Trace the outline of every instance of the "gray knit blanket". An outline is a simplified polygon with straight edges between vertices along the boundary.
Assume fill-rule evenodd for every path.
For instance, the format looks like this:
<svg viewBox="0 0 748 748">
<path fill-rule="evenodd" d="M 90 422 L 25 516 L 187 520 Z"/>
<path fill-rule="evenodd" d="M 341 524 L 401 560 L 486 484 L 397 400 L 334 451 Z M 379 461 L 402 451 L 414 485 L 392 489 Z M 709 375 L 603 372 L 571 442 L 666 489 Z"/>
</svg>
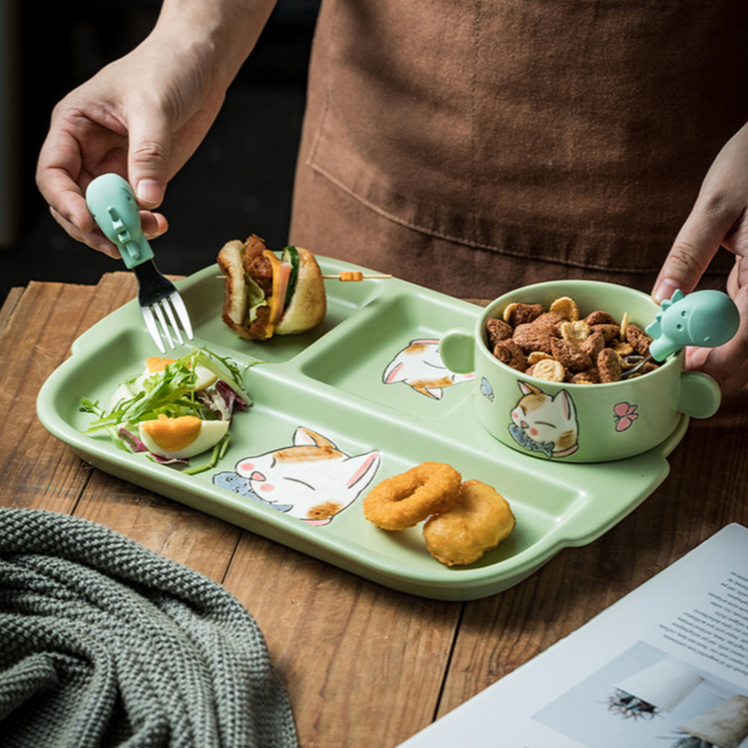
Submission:
<svg viewBox="0 0 748 748">
<path fill-rule="evenodd" d="M 6 748 L 166 747 L 173 748 L 284 748 L 298 745 L 287 692 L 272 668 L 264 638 L 254 620 L 232 595 L 212 580 L 170 560 L 105 527 L 80 518 L 38 510 L 0 509 L 0 744 Z"/>
</svg>

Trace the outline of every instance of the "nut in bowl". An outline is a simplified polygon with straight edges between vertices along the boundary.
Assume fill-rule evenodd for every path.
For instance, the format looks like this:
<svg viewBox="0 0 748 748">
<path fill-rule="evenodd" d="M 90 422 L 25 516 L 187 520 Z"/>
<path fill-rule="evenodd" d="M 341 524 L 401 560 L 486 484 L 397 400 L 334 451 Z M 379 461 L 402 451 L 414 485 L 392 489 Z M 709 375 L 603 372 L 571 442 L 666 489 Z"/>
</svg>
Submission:
<svg viewBox="0 0 748 748">
<path fill-rule="evenodd" d="M 702 373 L 684 371 L 685 353 L 683 348 L 628 379 L 624 371 L 634 360 L 645 358 L 650 338 L 643 331 L 655 323 L 663 309 L 644 293 L 617 285 L 590 281 L 554 281 L 523 287 L 494 300 L 478 318 L 474 330 L 450 330 L 441 338 L 440 353 L 445 366 L 457 373 L 475 372 L 475 406 L 478 419 L 487 431 L 506 446 L 542 459 L 578 463 L 604 462 L 631 457 L 650 450 L 668 438 L 683 416 L 706 418 L 714 414 L 720 405 L 720 389 L 713 379 Z"/>
</svg>

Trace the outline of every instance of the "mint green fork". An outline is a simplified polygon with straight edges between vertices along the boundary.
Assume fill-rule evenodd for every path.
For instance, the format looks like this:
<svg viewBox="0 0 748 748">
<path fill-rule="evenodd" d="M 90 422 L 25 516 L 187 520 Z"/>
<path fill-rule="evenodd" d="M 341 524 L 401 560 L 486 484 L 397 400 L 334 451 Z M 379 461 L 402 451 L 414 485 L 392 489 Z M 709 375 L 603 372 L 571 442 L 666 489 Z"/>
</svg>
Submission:
<svg viewBox="0 0 748 748">
<path fill-rule="evenodd" d="M 180 344 L 184 344 L 183 331 L 188 339 L 194 338 L 189 315 L 184 302 L 173 283 L 163 276 L 156 267 L 151 248 L 143 233 L 137 202 L 128 182 L 117 174 L 109 173 L 95 178 L 89 185 L 86 192 L 87 204 L 96 222 L 108 239 L 117 246 L 126 266 L 134 272 L 138 281 L 138 299 L 146 326 L 160 351 L 165 354 L 164 340 L 172 350 L 176 347 L 172 333 Z"/>
</svg>

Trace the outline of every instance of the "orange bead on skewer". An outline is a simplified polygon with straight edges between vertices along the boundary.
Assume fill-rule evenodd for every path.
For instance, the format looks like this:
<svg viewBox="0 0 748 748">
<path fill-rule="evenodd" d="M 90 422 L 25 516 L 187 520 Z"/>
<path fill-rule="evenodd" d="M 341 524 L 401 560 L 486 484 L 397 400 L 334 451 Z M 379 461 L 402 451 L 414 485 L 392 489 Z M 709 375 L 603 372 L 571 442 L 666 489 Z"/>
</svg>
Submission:
<svg viewBox="0 0 748 748">
<path fill-rule="evenodd" d="M 360 271 L 342 271 L 337 274 L 322 275 L 322 279 L 333 279 L 343 281 L 362 281 L 366 279 L 389 279 L 393 276 L 384 274 L 365 274 Z"/>
</svg>

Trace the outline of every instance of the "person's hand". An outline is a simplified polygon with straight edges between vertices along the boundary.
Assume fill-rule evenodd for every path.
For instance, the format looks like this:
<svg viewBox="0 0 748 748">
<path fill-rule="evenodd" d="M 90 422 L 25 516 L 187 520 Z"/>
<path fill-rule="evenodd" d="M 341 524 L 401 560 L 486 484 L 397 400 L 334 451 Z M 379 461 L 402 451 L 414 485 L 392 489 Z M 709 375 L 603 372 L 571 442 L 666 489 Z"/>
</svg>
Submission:
<svg viewBox="0 0 748 748">
<path fill-rule="evenodd" d="M 153 212 L 162 202 L 167 183 L 194 153 L 218 114 L 228 86 L 257 39 L 275 0 L 256 0 L 240 4 L 226 0 L 197 0 L 188 7 L 165 0 L 155 29 L 134 51 L 109 65 L 64 98 L 54 109 L 49 132 L 39 155 L 36 183 L 59 224 L 75 239 L 114 257 L 120 257 L 116 248 L 96 226 L 83 198 L 89 182 L 103 173 L 114 172 L 128 180 L 141 207 L 142 228 L 147 239 L 162 234 L 168 227 L 163 215 Z"/>
<path fill-rule="evenodd" d="M 152 35 L 128 55 L 102 69 L 97 75 L 64 98 L 54 109 L 50 129 L 40 154 L 37 171 L 37 185 L 50 206 L 53 215 L 70 236 L 114 257 L 120 257 L 117 249 L 95 225 L 84 200 L 85 188 L 95 177 L 108 172 L 115 172 L 128 179 L 141 206 L 144 232 L 149 239 L 168 229 L 163 215 L 149 212 L 161 203 L 168 180 L 181 168 L 200 143 L 218 113 L 225 91 L 213 87 L 209 74 L 212 65 L 193 50 L 184 50 L 184 55 Z"/>
<path fill-rule="evenodd" d="M 685 293 L 693 291 L 710 262 L 721 246 L 735 254 L 735 264 L 728 278 L 727 291 L 740 311 L 741 320 L 739 330 L 731 341 L 717 348 L 688 348 L 686 368 L 699 370 L 710 375 L 718 382 L 724 395 L 734 394 L 748 381 L 748 125 L 746 125 L 723 147 L 707 173 L 692 211 L 680 231 L 660 272 L 652 294 L 655 300 L 660 302 L 671 297 L 677 287 Z"/>
</svg>

